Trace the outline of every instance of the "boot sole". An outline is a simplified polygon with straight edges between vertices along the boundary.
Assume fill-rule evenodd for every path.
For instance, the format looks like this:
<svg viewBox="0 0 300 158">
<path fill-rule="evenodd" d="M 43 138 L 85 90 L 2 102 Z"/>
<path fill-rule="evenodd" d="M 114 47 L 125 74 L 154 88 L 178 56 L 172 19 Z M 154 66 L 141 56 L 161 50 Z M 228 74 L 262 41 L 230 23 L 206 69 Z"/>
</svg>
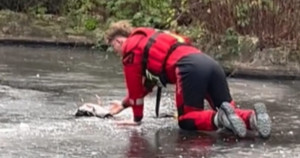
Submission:
<svg viewBox="0 0 300 158">
<path fill-rule="evenodd" d="M 271 131 L 271 120 L 267 112 L 267 110 L 265 104 L 261 103 L 258 103 L 254 105 L 254 109 L 256 116 L 256 122 L 257 130 L 259 134 L 262 138 L 266 138 L 270 137 Z"/>
<path fill-rule="evenodd" d="M 237 136 L 241 137 L 241 138 L 246 136 L 246 132 L 247 132 L 246 126 L 244 122 L 234 111 L 233 107 L 228 103 L 223 103 L 220 108 L 223 110 L 226 115 L 227 118 L 231 125 L 232 129 L 231 129 Z"/>
</svg>

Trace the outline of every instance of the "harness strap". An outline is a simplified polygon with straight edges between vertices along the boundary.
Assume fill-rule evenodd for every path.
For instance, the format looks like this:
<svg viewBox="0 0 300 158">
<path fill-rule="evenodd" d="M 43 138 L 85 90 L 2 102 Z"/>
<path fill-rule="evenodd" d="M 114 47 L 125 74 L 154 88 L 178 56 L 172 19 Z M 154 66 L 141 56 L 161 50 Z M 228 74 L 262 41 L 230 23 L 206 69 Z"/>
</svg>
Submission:
<svg viewBox="0 0 300 158">
<path fill-rule="evenodd" d="M 167 61 L 170 56 L 178 47 L 182 46 L 186 46 L 191 45 L 186 43 L 177 42 L 170 47 L 162 64 L 162 70 L 160 74 L 158 76 L 161 81 L 164 87 L 168 81 L 166 73 L 166 65 Z M 147 67 L 149 55 L 150 47 L 151 49 L 152 45 L 157 41 L 155 40 L 159 34 L 163 32 L 164 31 L 158 31 L 152 35 L 149 39 L 149 40 L 146 45 L 144 49 L 142 63 L 142 67 L 143 75 L 146 76 L 147 76 Z"/>
<path fill-rule="evenodd" d="M 172 53 L 179 47 L 182 46 L 190 46 L 190 44 L 177 42 L 178 43 L 173 44 L 168 51 L 166 56 L 163 62 L 162 66 L 162 70 L 160 74 L 160 77 L 162 81 L 163 82 L 167 83 L 168 81 L 166 71 L 166 65 L 167 61 Z"/>
<path fill-rule="evenodd" d="M 186 43 L 177 42 L 170 47 L 162 64 L 162 69 L 158 77 L 163 86 L 165 87 L 168 81 L 166 71 L 166 65 L 167 61 L 170 56 L 178 47 L 186 45 L 190 45 Z M 156 31 L 149 39 L 149 40 L 146 45 L 143 52 L 142 67 L 143 74 L 146 78 L 148 72 L 147 67 L 148 62 L 150 47 L 151 49 L 152 45 L 157 41 L 155 40 L 159 34 L 163 32 L 164 31 Z M 160 87 L 158 86 L 156 97 L 156 105 L 155 109 L 156 117 L 160 116 L 159 115 L 159 111 L 161 95 L 162 87 Z"/>
<path fill-rule="evenodd" d="M 154 33 L 149 39 L 149 40 L 146 45 L 144 49 L 143 55 L 142 64 L 143 75 L 146 76 L 147 65 L 148 61 L 149 53 L 150 49 L 152 46 L 156 41 L 157 40 L 155 40 L 160 33 L 162 33 L 162 31 L 158 31 Z"/>
<path fill-rule="evenodd" d="M 156 100 L 156 105 L 155 109 L 156 117 L 159 117 L 159 111 L 160 103 L 161 95 L 162 87 L 158 87 L 157 89 Z"/>
</svg>

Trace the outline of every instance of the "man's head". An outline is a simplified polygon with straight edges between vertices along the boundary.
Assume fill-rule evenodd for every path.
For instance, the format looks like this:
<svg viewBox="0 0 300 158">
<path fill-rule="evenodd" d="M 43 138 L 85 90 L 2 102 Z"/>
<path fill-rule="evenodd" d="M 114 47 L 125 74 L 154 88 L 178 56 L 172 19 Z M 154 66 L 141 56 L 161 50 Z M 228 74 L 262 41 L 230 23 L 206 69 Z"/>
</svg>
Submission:
<svg viewBox="0 0 300 158">
<path fill-rule="evenodd" d="M 108 29 L 105 33 L 105 39 L 107 43 L 113 47 L 114 51 L 115 51 L 119 54 L 123 53 L 122 52 L 122 47 L 123 43 L 127 40 L 127 37 L 131 34 L 132 30 L 133 29 L 131 25 L 128 21 L 123 20 L 115 23 L 112 23 Z"/>
</svg>

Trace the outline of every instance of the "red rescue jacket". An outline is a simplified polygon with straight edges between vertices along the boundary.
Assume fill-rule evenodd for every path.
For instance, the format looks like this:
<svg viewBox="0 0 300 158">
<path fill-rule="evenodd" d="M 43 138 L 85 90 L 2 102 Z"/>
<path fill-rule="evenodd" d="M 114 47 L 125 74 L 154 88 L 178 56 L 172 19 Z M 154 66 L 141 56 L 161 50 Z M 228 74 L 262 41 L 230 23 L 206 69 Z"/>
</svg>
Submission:
<svg viewBox="0 0 300 158">
<path fill-rule="evenodd" d="M 133 108 L 134 120 L 139 122 L 143 117 L 143 102 L 144 98 L 152 89 L 147 89 L 144 85 L 146 80 L 145 73 L 145 69 L 155 75 L 161 75 L 163 72 L 165 75 L 168 83 L 176 83 L 175 66 L 176 62 L 185 56 L 191 54 L 200 52 L 201 51 L 191 45 L 188 39 L 182 36 L 168 32 L 164 31 L 160 31 L 150 28 L 136 28 L 131 34 L 123 45 L 123 52 L 122 57 L 123 67 L 128 93 L 127 97 L 123 101 L 123 105 L 130 106 Z"/>
</svg>

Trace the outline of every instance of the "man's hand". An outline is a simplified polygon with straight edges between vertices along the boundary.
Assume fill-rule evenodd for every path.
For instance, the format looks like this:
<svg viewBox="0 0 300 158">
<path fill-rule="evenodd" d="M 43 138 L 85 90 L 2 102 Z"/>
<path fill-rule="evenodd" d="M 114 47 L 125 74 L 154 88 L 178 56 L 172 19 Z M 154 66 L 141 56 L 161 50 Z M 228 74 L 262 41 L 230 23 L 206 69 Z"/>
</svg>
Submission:
<svg viewBox="0 0 300 158">
<path fill-rule="evenodd" d="M 124 110 L 124 107 L 123 107 L 121 102 L 116 100 L 113 101 L 109 104 L 111 104 L 110 111 L 109 109 L 110 114 L 114 115 L 117 114 L 123 110 Z"/>
<path fill-rule="evenodd" d="M 117 121 L 116 124 L 120 126 L 137 126 L 141 124 L 141 122 L 136 122 L 132 120 L 123 120 L 121 121 Z"/>
</svg>

